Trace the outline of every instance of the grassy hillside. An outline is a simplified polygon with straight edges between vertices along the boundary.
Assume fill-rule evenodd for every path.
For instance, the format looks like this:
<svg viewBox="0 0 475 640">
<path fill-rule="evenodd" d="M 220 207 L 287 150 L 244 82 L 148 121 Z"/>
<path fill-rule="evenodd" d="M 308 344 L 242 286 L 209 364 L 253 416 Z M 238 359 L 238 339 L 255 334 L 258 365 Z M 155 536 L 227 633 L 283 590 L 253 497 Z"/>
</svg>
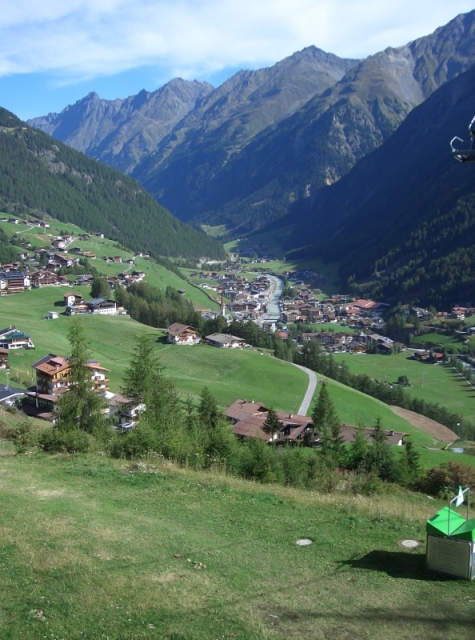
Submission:
<svg viewBox="0 0 475 640">
<path fill-rule="evenodd" d="M 349 354 L 335 354 L 335 361 L 346 361 L 352 373 L 364 373 L 373 378 L 390 383 L 396 383 L 399 376 L 406 375 L 411 385 L 406 391 L 410 395 L 422 399 L 428 402 L 437 403 L 460 415 L 469 421 L 474 422 L 475 406 L 475 390 L 450 367 L 443 365 L 428 365 L 410 359 L 411 352 L 407 352 L 388 356 L 383 356 L 371 354 L 353 355 Z"/>
<path fill-rule="evenodd" d="M 179 390 L 185 394 L 199 395 L 204 385 L 208 385 L 220 403 L 228 404 L 238 397 L 255 398 L 283 410 L 296 411 L 306 390 L 307 378 L 304 373 L 289 364 L 261 354 L 256 351 L 237 352 L 202 346 L 196 348 L 178 347 L 157 343 L 157 349 L 170 376 L 176 379 Z M 10 358 L 11 376 L 17 375 L 26 382 L 32 382 L 31 363 L 49 352 L 67 355 L 69 346 L 67 336 L 70 317 L 61 314 L 57 320 L 51 321 L 43 320 L 43 316 L 51 309 L 62 311 L 65 307 L 61 304 L 63 293 L 72 290 L 65 287 L 36 289 L 27 293 L 2 298 L 0 308 L 0 324 L 2 328 L 12 324 L 30 333 L 36 348 L 34 351 L 12 351 Z M 124 317 L 101 317 L 87 316 L 83 318 L 87 336 L 91 344 L 92 355 L 100 360 L 101 364 L 110 369 L 110 385 L 113 390 L 118 391 L 138 334 L 144 331 L 149 332 L 159 338 L 163 333 Z M 88 294 L 88 288 L 75 287 L 74 290 Z M 5 381 L 5 373 L 0 371 L 0 381 Z"/>
<path fill-rule="evenodd" d="M 183 279 L 162 265 L 145 258 L 134 257 L 135 267 L 130 268 L 121 263 L 107 263 L 100 259 L 104 256 L 120 256 L 123 260 L 133 258 L 135 254 L 121 247 L 118 243 L 107 238 L 101 238 L 93 236 L 88 240 L 76 240 L 69 245 L 69 251 L 78 246 L 83 251 L 90 252 L 96 254 L 96 259 L 90 260 L 90 264 L 107 276 L 115 276 L 125 270 L 142 270 L 146 275 L 146 281 L 152 285 L 163 289 L 169 286 L 184 290 L 187 298 L 199 309 L 211 309 L 218 310 L 219 304 L 209 297 L 204 291 Z M 50 245 L 53 236 L 68 234 L 75 236 L 85 233 L 83 229 L 70 223 L 62 223 L 58 221 L 51 221 L 49 230 L 14 225 L 8 222 L 0 222 L 0 226 L 10 238 L 16 233 L 21 241 L 27 241 L 36 248 Z"/>
<path fill-rule="evenodd" d="M 4 640 L 68 639 L 121 640 L 207 640 L 221 638 L 245 640 L 330 640 L 412 640 L 416 637 L 434 640 L 471 640 L 473 636 L 473 584 L 428 574 L 424 570 L 424 523 L 443 505 L 424 496 L 386 495 L 368 498 L 318 494 L 254 484 L 209 474 L 198 474 L 149 461 L 137 465 L 91 457 L 13 456 L 0 440 L 2 508 L 0 512 L 0 564 L 3 588 L 0 603 L 0 637 Z M 403 551 L 397 544 L 403 538 L 415 538 L 423 543 L 416 551 Z M 303 549 L 295 545 L 296 539 L 309 536 L 315 543 Z"/>
</svg>

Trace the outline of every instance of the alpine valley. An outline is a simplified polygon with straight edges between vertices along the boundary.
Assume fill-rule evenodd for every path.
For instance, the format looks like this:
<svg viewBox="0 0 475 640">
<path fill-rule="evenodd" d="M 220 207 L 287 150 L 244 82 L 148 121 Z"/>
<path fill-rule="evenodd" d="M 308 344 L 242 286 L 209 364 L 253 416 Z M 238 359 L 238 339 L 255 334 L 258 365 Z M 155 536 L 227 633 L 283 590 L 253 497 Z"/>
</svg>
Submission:
<svg viewBox="0 0 475 640">
<path fill-rule="evenodd" d="M 33 119 L 28 123 L 98 160 L 131 175 L 178 218 L 197 226 L 214 227 L 223 240 L 241 237 L 263 230 L 279 241 L 283 251 L 339 262 L 342 284 L 349 278 L 355 292 L 440 303 L 469 295 L 471 285 L 471 237 L 465 230 L 472 222 L 470 169 L 462 168 L 451 158 L 448 143 L 453 135 L 462 134 L 472 116 L 473 64 L 475 60 L 475 11 L 457 17 L 433 33 L 398 48 L 390 48 L 362 60 L 341 59 L 311 46 L 266 69 L 239 72 L 218 87 L 176 79 L 154 92 L 143 92 L 123 100 L 105 101 L 93 93 L 59 113 Z M 456 277 L 446 278 L 452 259 L 459 260 L 462 249 L 467 266 L 462 288 Z M 460 206 L 465 212 L 462 248 L 451 221 Z"/>
</svg>

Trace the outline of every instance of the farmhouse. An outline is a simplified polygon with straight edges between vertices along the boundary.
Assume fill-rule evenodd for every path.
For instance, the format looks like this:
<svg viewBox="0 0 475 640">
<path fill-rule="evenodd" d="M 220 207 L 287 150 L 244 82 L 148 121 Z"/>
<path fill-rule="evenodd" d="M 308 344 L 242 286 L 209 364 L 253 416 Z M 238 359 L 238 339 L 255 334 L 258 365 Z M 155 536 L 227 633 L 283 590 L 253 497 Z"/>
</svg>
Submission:
<svg viewBox="0 0 475 640">
<path fill-rule="evenodd" d="M 87 306 L 90 313 L 104 315 L 117 315 L 117 306 L 115 301 L 110 299 L 96 298 L 87 302 Z"/>
<path fill-rule="evenodd" d="M 67 284 L 67 280 L 64 276 L 59 276 L 53 272 L 48 270 L 40 270 L 31 274 L 31 285 L 35 288 L 39 288 L 45 286 L 59 285 L 66 281 Z"/>
<path fill-rule="evenodd" d="M 180 323 L 172 323 L 167 330 L 167 341 L 174 344 L 191 345 L 199 344 L 200 339 L 196 328 Z"/>
<path fill-rule="evenodd" d="M 20 293 L 30 289 L 31 284 L 29 276 L 20 271 L 4 271 L 0 273 L 0 294 L 5 294 Z"/>
<path fill-rule="evenodd" d="M 244 400 L 238 399 L 224 411 L 224 415 L 233 421 L 234 425 L 232 429 L 234 434 L 242 438 L 249 437 L 259 438 L 269 442 L 283 443 L 288 442 L 294 442 L 303 440 L 305 434 L 313 432 L 313 424 L 311 418 L 306 416 L 295 415 L 283 412 L 277 412 L 277 416 L 283 427 L 273 435 L 265 432 L 264 427 L 268 415 L 269 409 L 260 403 L 250 402 Z"/>
<path fill-rule="evenodd" d="M 406 437 L 410 434 L 405 434 L 401 432 L 397 432 L 393 430 L 385 430 L 384 432 L 386 436 L 386 443 L 390 445 L 400 446 L 404 446 L 404 437 Z M 350 443 L 354 442 L 358 428 L 343 424 L 341 426 L 341 437 L 345 443 Z M 363 432 L 368 443 L 373 443 L 373 439 L 374 429 L 370 428 L 364 428 Z"/>
<path fill-rule="evenodd" d="M 106 402 L 109 407 L 109 416 L 118 427 L 124 430 L 130 429 L 136 426 L 139 416 L 145 409 L 145 404 L 120 394 L 115 394 L 108 400 Z"/>
<path fill-rule="evenodd" d="M 206 344 L 213 346 L 224 348 L 242 348 L 246 341 L 244 339 L 227 334 L 218 333 L 214 333 L 205 337 Z"/>
<path fill-rule="evenodd" d="M 19 330 L 11 324 L 10 326 L 0 331 L 0 347 L 7 349 L 34 348 L 34 346 L 29 335 Z"/>
<path fill-rule="evenodd" d="M 76 293 L 67 293 L 63 295 L 63 299 L 65 306 L 74 306 L 83 303 L 84 299 L 82 294 Z"/>
</svg>

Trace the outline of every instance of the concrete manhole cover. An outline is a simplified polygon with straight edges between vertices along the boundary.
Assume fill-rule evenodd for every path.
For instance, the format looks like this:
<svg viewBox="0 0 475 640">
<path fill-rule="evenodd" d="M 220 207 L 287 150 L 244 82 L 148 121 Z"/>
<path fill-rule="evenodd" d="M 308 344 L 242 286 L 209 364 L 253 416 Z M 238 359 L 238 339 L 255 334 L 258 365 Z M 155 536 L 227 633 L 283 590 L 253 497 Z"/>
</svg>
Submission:
<svg viewBox="0 0 475 640">
<path fill-rule="evenodd" d="M 309 538 L 302 538 L 297 540 L 296 540 L 295 544 L 300 547 L 305 547 L 311 545 L 313 542 L 313 540 Z"/>
<path fill-rule="evenodd" d="M 408 549 L 413 549 L 417 548 L 420 544 L 420 542 L 416 540 L 412 539 L 403 539 L 398 542 L 398 545 L 403 548 Z"/>
</svg>

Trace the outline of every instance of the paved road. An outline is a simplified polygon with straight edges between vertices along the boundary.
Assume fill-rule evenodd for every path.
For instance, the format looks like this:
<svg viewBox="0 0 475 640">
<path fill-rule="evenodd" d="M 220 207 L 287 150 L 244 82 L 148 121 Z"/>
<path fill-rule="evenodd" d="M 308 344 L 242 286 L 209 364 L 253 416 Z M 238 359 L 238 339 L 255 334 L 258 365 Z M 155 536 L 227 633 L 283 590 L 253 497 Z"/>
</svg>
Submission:
<svg viewBox="0 0 475 640">
<path fill-rule="evenodd" d="M 309 378 L 309 382 L 308 387 L 298 411 L 298 414 L 306 416 L 311 402 L 317 386 L 317 377 L 315 372 L 307 368 L 300 365 L 295 364 L 292 366 L 296 366 L 307 374 Z"/>
</svg>

